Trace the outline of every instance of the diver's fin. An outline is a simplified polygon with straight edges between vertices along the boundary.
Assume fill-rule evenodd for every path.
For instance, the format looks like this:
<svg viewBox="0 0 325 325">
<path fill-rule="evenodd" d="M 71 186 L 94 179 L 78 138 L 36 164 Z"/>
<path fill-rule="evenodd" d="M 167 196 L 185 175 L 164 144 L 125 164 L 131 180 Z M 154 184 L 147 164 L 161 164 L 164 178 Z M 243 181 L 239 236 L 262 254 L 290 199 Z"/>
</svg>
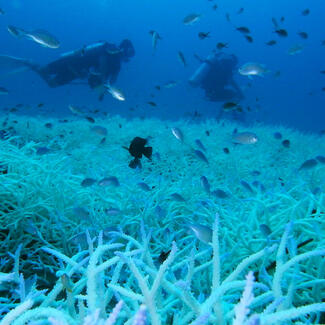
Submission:
<svg viewBox="0 0 325 325">
<path fill-rule="evenodd" d="M 144 147 L 144 151 L 143 152 L 144 156 L 148 158 L 149 159 L 151 159 L 153 149 L 151 148 L 153 147 Z"/>
<path fill-rule="evenodd" d="M 139 158 L 137 158 L 133 159 L 129 164 L 129 167 L 133 169 L 137 168 L 137 167 L 141 169 L 142 167 L 141 162 Z"/>
</svg>

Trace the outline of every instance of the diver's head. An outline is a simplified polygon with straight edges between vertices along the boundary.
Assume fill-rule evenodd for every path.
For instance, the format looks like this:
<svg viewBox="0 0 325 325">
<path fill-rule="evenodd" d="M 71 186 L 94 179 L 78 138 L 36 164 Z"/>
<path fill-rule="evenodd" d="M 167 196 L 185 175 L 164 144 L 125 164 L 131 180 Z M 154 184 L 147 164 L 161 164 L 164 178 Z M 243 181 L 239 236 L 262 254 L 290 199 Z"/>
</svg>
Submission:
<svg viewBox="0 0 325 325">
<path fill-rule="evenodd" d="M 129 61 L 135 54 L 135 50 L 131 41 L 127 39 L 125 39 L 120 43 L 119 48 L 122 52 L 122 57 L 124 61 Z"/>
</svg>

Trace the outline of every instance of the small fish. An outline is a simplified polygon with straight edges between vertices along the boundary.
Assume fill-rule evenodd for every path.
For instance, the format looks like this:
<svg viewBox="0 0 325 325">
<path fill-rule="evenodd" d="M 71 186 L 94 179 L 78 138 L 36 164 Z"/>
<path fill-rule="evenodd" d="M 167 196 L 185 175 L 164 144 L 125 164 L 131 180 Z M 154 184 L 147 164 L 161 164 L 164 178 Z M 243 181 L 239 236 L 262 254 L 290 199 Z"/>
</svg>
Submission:
<svg viewBox="0 0 325 325">
<path fill-rule="evenodd" d="M 149 192 L 147 191 L 151 191 L 151 188 L 144 182 L 139 182 L 137 185 L 143 190 Z"/>
<path fill-rule="evenodd" d="M 272 22 L 275 28 L 277 29 L 278 27 L 279 26 L 277 21 L 276 18 L 272 17 Z"/>
<path fill-rule="evenodd" d="M 230 14 L 228 13 L 226 13 L 225 16 L 227 21 L 230 22 L 231 22 Z"/>
<path fill-rule="evenodd" d="M 252 182 L 252 185 L 256 188 L 263 192 L 265 192 L 265 188 L 263 184 L 257 180 L 256 180 Z"/>
<path fill-rule="evenodd" d="M 39 155 L 44 155 L 50 152 L 50 149 L 46 147 L 38 147 L 36 151 L 36 154 Z"/>
<path fill-rule="evenodd" d="M 200 179 L 201 186 L 202 186 L 205 191 L 209 194 L 210 194 L 210 184 L 208 180 L 205 176 L 201 176 Z"/>
<path fill-rule="evenodd" d="M 301 53 L 303 50 L 304 46 L 300 44 L 295 44 L 297 45 L 293 45 L 288 51 L 288 54 L 291 55 L 295 55 Z"/>
<path fill-rule="evenodd" d="M 260 224 L 259 228 L 260 228 L 261 233 L 266 237 L 268 237 L 272 232 L 268 225 L 264 224 Z"/>
<path fill-rule="evenodd" d="M 2 87 L 0 87 L 0 95 L 8 95 L 9 93 L 9 92 L 6 88 Z"/>
<path fill-rule="evenodd" d="M 155 209 L 155 213 L 158 218 L 161 219 L 165 218 L 167 214 L 166 210 L 162 208 L 158 205 L 157 205 Z"/>
<path fill-rule="evenodd" d="M 288 36 L 288 32 L 284 29 L 277 29 L 276 28 L 275 33 L 277 33 L 278 36 L 283 37 L 283 38 Z"/>
<path fill-rule="evenodd" d="M 196 144 L 201 150 L 206 151 L 206 149 L 202 143 L 199 139 L 196 139 L 195 142 Z"/>
<path fill-rule="evenodd" d="M 282 144 L 285 148 L 289 148 L 290 146 L 290 140 L 286 139 L 282 141 Z"/>
<path fill-rule="evenodd" d="M 323 164 L 325 164 L 325 156 L 324 156 L 319 155 L 314 158 L 318 160 L 318 162 L 319 162 Z"/>
<path fill-rule="evenodd" d="M 74 105 L 69 105 L 68 107 L 71 112 L 76 115 L 83 115 L 83 114 L 82 110 L 78 107 Z"/>
<path fill-rule="evenodd" d="M 246 26 L 242 26 L 240 27 L 236 27 L 236 30 L 243 34 L 249 34 L 250 32 L 249 28 L 245 27 Z"/>
<path fill-rule="evenodd" d="M 269 46 L 273 46 L 278 42 L 275 40 L 271 40 L 265 43 L 265 44 Z"/>
<path fill-rule="evenodd" d="M 247 181 L 243 180 L 241 180 L 240 183 L 246 190 L 254 194 L 255 193 L 251 186 Z"/>
<path fill-rule="evenodd" d="M 228 111 L 236 110 L 238 106 L 238 103 L 234 102 L 227 102 L 222 105 L 223 110 Z"/>
<path fill-rule="evenodd" d="M 40 103 L 36 106 L 39 108 L 43 107 L 44 105 L 44 103 Z"/>
<path fill-rule="evenodd" d="M 84 187 L 89 187 L 96 183 L 97 181 L 95 179 L 91 178 L 86 178 L 81 182 L 81 186 Z"/>
<path fill-rule="evenodd" d="M 217 10 L 218 6 L 219 5 L 215 4 L 212 6 L 212 10 L 215 10 L 213 11 Z"/>
<path fill-rule="evenodd" d="M 201 14 L 191 13 L 192 14 L 188 14 L 183 20 L 183 24 L 186 25 L 192 25 L 200 20 L 201 16 Z"/>
<path fill-rule="evenodd" d="M 199 39 L 203 40 L 204 39 L 208 37 L 209 37 L 210 32 L 199 32 L 198 35 Z"/>
<path fill-rule="evenodd" d="M 73 289 L 72 283 L 69 276 L 65 273 L 64 272 L 61 276 L 61 282 L 63 287 L 67 292 L 72 293 L 72 289 Z"/>
<path fill-rule="evenodd" d="M 305 32 L 302 31 L 297 33 L 302 39 L 308 39 L 308 34 Z"/>
<path fill-rule="evenodd" d="M 224 149 L 223 147 L 223 151 L 225 154 L 229 154 L 230 152 L 229 148 L 225 147 Z"/>
<path fill-rule="evenodd" d="M 95 127 L 94 125 L 91 129 L 91 131 L 97 134 L 102 136 L 106 136 L 107 134 L 107 129 L 104 127 L 97 125 Z"/>
<path fill-rule="evenodd" d="M 126 98 L 125 97 L 121 90 L 118 89 L 118 88 L 108 85 L 110 84 L 105 84 L 104 86 L 108 92 L 112 95 L 112 97 L 120 101 L 125 101 Z"/>
<path fill-rule="evenodd" d="M 237 12 L 237 14 L 242 14 L 244 12 L 244 8 L 242 6 Z"/>
<path fill-rule="evenodd" d="M 154 53 L 157 47 L 157 43 L 159 39 L 160 40 L 162 39 L 160 35 L 158 34 L 159 33 L 153 30 L 149 31 L 149 33 L 152 37 L 152 48 Z"/>
<path fill-rule="evenodd" d="M 198 150 L 194 150 L 195 155 L 202 161 L 209 165 L 209 161 L 208 160 L 202 151 Z"/>
<path fill-rule="evenodd" d="M 85 118 L 88 122 L 93 123 L 95 123 L 95 119 L 89 116 L 85 116 Z"/>
<path fill-rule="evenodd" d="M 248 62 L 240 67 L 238 71 L 241 75 L 250 77 L 251 79 L 252 77 L 253 76 L 264 76 L 268 71 L 265 66 L 265 65 L 259 63 L 253 62 Z"/>
<path fill-rule="evenodd" d="M 176 81 L 170 80 L 172 81 L 169 81 L 163 85 L 165 88 L 169 89 L 174 87 L 179 83 Z"/>
<path fill-rule="evenodd" d="M 313 168 L 317 166 L 318 162 L 316 159 L 309 159 L 302 163 L 302 164 L 299 168 L 298 170 L 300 171 L 301 170 L 308 170 Z"/>
<path fill-rule="evenodd" d="M 216 47 L 218 50 L 222 50 L 224 48 L 228 48 L 228 43 L 218 42 L 220 43 L 217 43 Z"/>
<path fill-rule="evenodd" d="M 251 132 L 238 132 L 232 135 L 232 141 L 233 143 L 242 144 L 254 144 L 258 142 L 258 138 L 256 134 Z"/>
<path fill-rule="evenodd" d="M 308 16 L 310 14 L 310 10 L 311 9 L 307 8 L 305 9 L 300 13 L 304 16 Z"/>
<path fill-rule="evenodd" d="M 221 199 L 225 199 L 229 197 L 229 194 L 223 190 L 221 189 L 217 189 L 213 191 L 210 193 L 216 197 L 216 198 Z"/>
<path fill-rule="evenodd" d="M 321 74 L 325 74 L 325 70 L 321 70 L 320 72 Z"/>
<path fill-rule="evenodd" d="M 212 236 L 213 234 L 212 229 L 206 226 L 199 224 L 189 224 L 191 223 L 184 225 L 188 228 L 193 232 L 196 237 L 196 238 L 205 243 L 207 243 L 207 244 L 212 242 Z"/>
<path fill-rule="evenodd" d="M 4 15 L 5 13 L 5 12 L 1 7 L 0 9 L 0 15 Z"/>
<path fill-rule="evenodd" d="M 156 107 L 158 105 L 156 103 L 152 101 L 149 101 L 146 103 L 153 107 Z"/>
<path fill-rule="evenodd" d="M 186 200 L 181 195 L 177 193 L 174 193 L 169 196 L 174 200 L 178 202 L 186 202 Z"/>
<path fill-rule="evenodd" d="M 275 139 L 282 139 L 282 134 L 279 132 L 275 132 L 273 135 Z"/>
<path fill-rule="evenodd" d="M 98 182 L 98 185 L 103 187 L 108 186 L 112 186 L 116 187 L 120 186 L 120 184 L 118 178 L 114 176 L 109 176 L 111 177 L 107 177 L 102 179 Z"/>
<path fill-rule="evenodd" d="M 177 139 L 181 142 L 183 142 L 184 141 L 184 137 L 182 132 L 179 128 L 175 127 L 172 127 L 171 129 L 172 133 L 175 137 Z"/>
<path fill-rule="evenodd" d="M 254 40 L 253 39 L 250 35 L 244 35 L 245 39 L 250 43 L 253 43 Z"/>
<path fill-rule="evenodd" d="M 187 65 L 186 60 L 184 54 L 180 51 L 178 51 L 178 56 L 179 60 L 183 65 L 185 68 Z"/>
<path fill-rule="evenodd" d="M 253 170 L 251 173 L 252 176 L 257 176 L 261 175 L 261 172 L 257 170 Z"/>
<path fill-rule="evenodd" d="M 44 126 L 49 129 L 52 129 L 53 128 L 53 124 L 48 122 L 49 123 L 45 123 Z"/>
<path fill-rule="evenodd" d="M 121 212 L 121 210 L 117 208 L 106 208 L 104 211 L 107 216 L 115 216 L 120 214 Z"/>
<path fill-rule="evenodd" d="M 172 250 L 169 250 L 165 252 L 163 251 L 161 252 L 158 258 L 158 260 L 159 264 L 163 264 L 164 262 L 168 257 L 171 251 Z"/>
<path fill-rule="evenodd" d="M 76 217 L 85 221 L 89 221 L 89 216 L 90 218 L 89 210 L 88 212 L 85 208 L 78 206 L 76 207 L 74 207 L 73 210 Z"/>
<path fill-rule="evenodd" d="M 131 142 L 129 148 L 125 147 L 122 147 L 125 149 L 129 151 L 129 153 L 135 158 L 129 163 L 129 167 L 134 169 L 138 167 L 141 168 L 141 163 L 140 159 L 141 159 L 143 155 L 150 160 L 151 160 L 152 154 L 152 147 L 146 147 L 148 140 L 140 137 L 135 137 Z"/>
</svg>

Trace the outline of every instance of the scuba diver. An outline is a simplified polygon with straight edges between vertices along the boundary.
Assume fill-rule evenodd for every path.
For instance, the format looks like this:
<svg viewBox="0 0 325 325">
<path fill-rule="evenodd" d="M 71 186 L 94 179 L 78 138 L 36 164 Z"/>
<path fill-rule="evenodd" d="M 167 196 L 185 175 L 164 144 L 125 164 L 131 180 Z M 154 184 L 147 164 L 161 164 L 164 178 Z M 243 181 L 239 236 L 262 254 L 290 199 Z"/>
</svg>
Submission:
<svg viewBox="0 0 325 325">
<path fill-rule="evenodd" d="M 134 48 L 130 40 L 126 39 L 121 42 L 119 46 L 106 42 L 101 42 L 90 45 L 74 51 L 63 54 L 60 58 L 43 66 L 41 66 L 29 60 L 6 56 L 1 56 L 0 61 L 8 61 L 17 66 L 24 66 L 29 68 L 35 72 L 52 88 L 72 83 L 76 79 L 87 80 L 89 86 L 93 89 L 102 87 L 106 82 L 110 85 L 115 82 L 119 73 L 121 66 L 121 62 L 128 62 L 135 54 Z M 102 100 L 105 92 L 101 91 L 99 99 Z"/>
<path fill-rule="evenodd" d="M 225 101 L 238 101 L 244 98 L 241 90 L 233 78 L 233 72 L 235 71 L 238 61 L 236 55 L 229 55 L 222 53 L 217 53 L 213 52 L 208 56 L 206 60 L 200 60 L 202 64 L 196 71 L 189 80 L 190 85 L 194 87 L 202 87 L 205 91 L 205 95 L 207 99 L 214 102 Z"/>
</svg>

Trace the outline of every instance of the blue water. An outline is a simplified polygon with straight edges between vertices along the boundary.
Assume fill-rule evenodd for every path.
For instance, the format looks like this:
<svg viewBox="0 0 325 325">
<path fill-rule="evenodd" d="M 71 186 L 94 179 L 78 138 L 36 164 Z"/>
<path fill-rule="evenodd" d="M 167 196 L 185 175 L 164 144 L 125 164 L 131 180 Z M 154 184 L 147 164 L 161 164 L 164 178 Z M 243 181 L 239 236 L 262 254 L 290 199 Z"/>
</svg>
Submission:
<svg viewBox="0 0 325 325">
<path fill-rule="evenodd" d="M 252 81 L 238 74 L 234 77 L 239 85 L 244 88 L 245 99 L 242 104 L 251 106 L 254 110 L 258 107 L 258 112 L 246 114 L 246 122 L 260 121 L 269 124 L 280 124 L 311 132 L 318 132 L 325 128 L 324 96 L 325 76 L 319 72 L 325 69 L 324 57 L 325 47 L 320 44 L 325 38 L 323 28 L 324 0 L 306 1 L 233 1 L 221 2 L 197 0 L 174 1 L 170 0 L 106 0 L 79 1 L 53 0 L 13 0 L 0 3 L 0 7 L 6 12 L 0 18 L 1 53 L 30 59 L 45 64 L 55 59 L 62 53 L 102 40 L 118 44 L 125 38 L 132 40 L 137 53 L 130 62 L 123 65 L 116 84 L 126 94 L 126 102 L 119 102 L 107 95 L 102 103 L 98 101 L 97 94 L 86 85 L 69 85 L 54 89 L 49 88 L 34 72 L 25 72 L 0 79 L 0 86 L 9 89 L 9 95 L 1 97 L 0 109 L 20 103 L 34 106 L 41 102 L 45 103 L 42 114 L 69 116 L 68 104 L 78 104 L 129 117 L 190 118 L 195 110 L 204 117 L 216 117 L 222 103 L 211 103 L 205 99 L 203 90 L 190 88 L 187 81 L 200 64 L 193 56 L 194 52 L 204 58 L 215 48 L 217 42 L 227 42 L 230 46 L 224 52 L 237 55 L 240 65 L 250 61 L 264 63 L 272 72 L 262 78 L 257 77 Z M 44 29 L 55 35 L 62 43 L 59 49 L 49 49 L 27 40 L 17 40 L 6 31 L 9 24 L 29 30 Z M 286 18 L 282 26 L 289 32 L 288 38 L 280 38 L 275 34 L 271 18 L 275 17 L 278 21 L 282 15 Z M 202 14 L 201 20 L 193 26 L 186 26 L 181 22 L 185 16 L 192 12 Z M 150 30 L 154 29 L 162 36 L 154 56 L 152 53 Z M 251 45 L 233 26 L 248 26 L 254 41 Z M 180 81 L 177 86 L 171 89 L 156 90 L 154 86 L 163 84 L 170 80 Z M 286 50 L 298 43 L 304 45 L 303 52 L 291 57 Z M 184 68 L 177 58 L 178 50 L 184 53 L 188 66 Z M 197 35 L 200 31 L 211 32 L 211 37 L 201 41 Z M 308 32 L 309 38 L 305 41 L 296 34 L 300 31 Z M 274 38 L 278 43 L 272 48 L 264 44 Z M 27 110 L 22 113 L 37 114 L 39 109 Z M 310 8 L 309 16 L 302 16 L 301 11 Z M 148 106 L 147 101 L 156 101 L 157 107 Z M 225 13 L 230 13 L 231 23 L 226 20 Z M 273 75 L 277 70 L 281 73 L 277 79 Z M 211 8 L 216 2 L 218 6 L 216 12 Z M 242 6 L 245 11 L 241 14 L 236 13 Z M 253 84 L 251 88 L 246 87 L 249 81 Z"/>
</svg>

